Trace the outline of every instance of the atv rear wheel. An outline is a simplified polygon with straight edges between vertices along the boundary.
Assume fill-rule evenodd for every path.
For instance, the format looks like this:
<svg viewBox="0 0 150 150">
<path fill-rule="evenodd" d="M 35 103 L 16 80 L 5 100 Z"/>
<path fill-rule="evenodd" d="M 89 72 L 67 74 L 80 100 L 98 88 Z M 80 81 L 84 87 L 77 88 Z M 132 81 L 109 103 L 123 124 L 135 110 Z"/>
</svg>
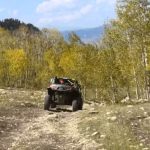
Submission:
<svg viewBox="0 0 150 150">
<path fill-rule="evenodd" d="M 55 104 L 54 102 L 50 104 L 50 108 L 56 108 L 56 102 Z"/>
<path fill-rule="evenodd" d="M 79 101 L 78 108 L 80 110 L 84 109 L 83 108 L 83 101 L 81 101 L 83 100 Z"/>
<path fill-rule="evenodd" d="M 77 100 L 73 100 L 72 103 L 72 111 L 74 112 L 78 110 L 78 101 Z"/>
<path fill-rule="evenodd" d="M 49 110 L 50 105 L 51 101 L 51 99 L 50 95 L 46 95 L 48 96 L 45 96 L 44 106 L 44 110 Z"/>
</svg>

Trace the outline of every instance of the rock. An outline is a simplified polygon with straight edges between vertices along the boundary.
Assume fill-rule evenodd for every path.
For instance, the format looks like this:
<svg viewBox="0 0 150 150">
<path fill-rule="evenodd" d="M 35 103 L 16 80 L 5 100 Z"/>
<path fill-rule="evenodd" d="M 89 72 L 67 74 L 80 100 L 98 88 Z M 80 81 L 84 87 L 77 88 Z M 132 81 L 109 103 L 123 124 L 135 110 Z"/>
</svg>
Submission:
<svg viewBox="0 0 150 150">
<path fill-rule="evenodd" d="M 147 116 L 149 114 L 147 112 L 143 112 L 145 113 L 143 114 Z"/>
<path fill-rule="evenodd" d="M 110 112 L 105 113 L 108 115 L 109 115 L 112 113 Z"/>
<path fill-rule="evenodd" d="M 132 111 L 127 111 L 127 113 L 132 113 Z"/>
<path fill-rule="evenodd" d="M 149 101 L 146 99 L 140 99 L 139 98 L 138 103 L 143 103 Z"/>
<path fill-rule="evenodd" d="M 141 150 L 149 150 L 149 148 L 144 148 Z"/>
<path fill-rule="evenodd" d="M 141 139 L 140 143 L 141 141 L 143 144 L 146 140 L 145 139 Z"/>
<path fill-rule="evenodd" d="M 141 148 L 143 145 L 143 143 L 140 143 Z"/>
<path fill-rule="evenodd" d="M 91 106 L 90 111 L 95 111 L 95 110 L 94 106 Z"/>
<path fill-rule="evenodd" d="M 35 97 L 34 96 L 30 96 L 31 99 L 35 99 Z"/>
<path fill-rule="evenodd" d="M 104 146 L 104 144 L 99 144 L 99 148 L 100 147 Z"/>
<path fill-rule="evenodd" d="M 150 117 L 146 117 L 148 118 L 145 118 L 145 120 L 150 120 Z"/>
<path fill-rule="evenodd" d="M 48 117 L 51 118 L 58 118 L 58 115 L 56 114 L 52 114 Z"/>
<path fill-rule="evenodd" d="M 130 101 L 129 97 L 128 96 L 126 97 L 122 100 L 121 99 L 121 103 L 126 103 Z"/>
<path fill-rule="evenodd" d="M 96 111 L 92 110 L 94 111 L 90 111 L 89 114 L 98 114 L 100 112 Z"/>
<path fill-rule="evenodd" d="M 141 119 L 143 117 L 139 115 L 140 116 L 138 116 L 135 118 Z"/>
<path fill-rule="evenodd" d="M 93 103 L 91 103 L 90 106 L 93 110 L 95 106 L 95 104 Z"/>
<path fill-rule="evenodd" d="M 105 138 L 107 136 L 105 135 L 101 135 L 100 138 Z"/>
<path fill-rule="evenodd" d="M 11 102 L 15 100 L 12 98 L 9 99 L 10 103 Z"/>
<path fill-rule="evenodd" d="M 117 117 L 115 116 L 107 118 L 112 121 L 116 121 L 117 119 Z"/>
<path fill-rule="evenodd" d="M 133 108 L 133 105 L 129 105 L 126 107 L 130 108 Z"/>
<path fill-rule="evenodd" d="M 138 120 L 141 124 L 142 120 L 141 119 Z"/>
<path fill-rule="evenodd" d="M 87 126 L 86 131 L 90 130 L 90 127 L 88 127 Z"/>
<path fill-rule="evenodd" d="M 141 108 L 139 109 L 144 111 L 144 108 L 143 107 L 139 107 Z"/>
<path fill-rule="evenodd" d="M 0 89 L 0 94 L 6 94 L 7 93 L 4 89 Z"/>
<path fill-rule="evenodd" d="M 25 106 L 25 104 L 23 103 L 19 104 L 22 106 Z"/>
<path fill-rule="evenodd" d="M 130 145 L 130 148 L 134 149 L 132 148 L 136 149 L 135 148 L 137 149 L 137 146 L 133 145 Z"/>
<path fill-rule="evenodd" d="M 94 136 L 99 134 L 99 132 L 95 132 L 91 135 Z"/>
</svg>

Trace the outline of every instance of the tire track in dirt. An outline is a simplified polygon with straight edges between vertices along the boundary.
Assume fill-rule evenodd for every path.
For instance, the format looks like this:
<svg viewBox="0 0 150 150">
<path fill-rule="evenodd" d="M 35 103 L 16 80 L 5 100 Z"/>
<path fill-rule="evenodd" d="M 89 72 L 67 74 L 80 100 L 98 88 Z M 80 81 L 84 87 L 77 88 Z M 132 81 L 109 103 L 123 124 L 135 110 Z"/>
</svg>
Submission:
<svg viewBox="0 0 150 150">
<path fill-rule="evenodd" d="M 79 133 L 78 129 L 78 125 L 80 122 L 80 117 L 82 113 L 82 111 L 74 112 L 64 112 L 66 111 L 60 112 L 54 112 L 42 111 L 39 117 L 30 121 L 29 123 L 23 124 L 20 128 L 19 132 L 12 135 L 14 140 L 14 141 L 11 146 L 7 149 L 10 150 L 32 150 L 30 149 L 39 150 L 90 150 L 97 150 L 98 148 L 96 143 L 90 139 L 86 139 L 84 136 Z"/>
</svg>

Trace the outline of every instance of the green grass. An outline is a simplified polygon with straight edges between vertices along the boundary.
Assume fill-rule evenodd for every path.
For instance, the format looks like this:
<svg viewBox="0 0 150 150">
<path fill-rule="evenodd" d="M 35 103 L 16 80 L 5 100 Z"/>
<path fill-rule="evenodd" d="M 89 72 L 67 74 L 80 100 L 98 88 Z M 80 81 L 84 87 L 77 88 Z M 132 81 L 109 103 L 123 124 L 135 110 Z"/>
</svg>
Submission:
<svg viewBox="0 0 150 150">
<path fill-rule="evenodd" d="M 10 136 L 10 133 L 13 132 L 20 130 L 20 127 L 22 124 L 30 122 L 31 119 L 38 117 L 41 112 L 43 109 L 43 104 L 44 96 L 42 91 L 25 90 L 17 89 L 0 89 L 0 140 L 0 149 L 8 149 L 13 141 L 13 137 Z"/>
<path fill-rule="evenodd" d="M 125 106 L 117 105 L 103 106 L 99 108 L 95 108 L 96 111 L 98 111 L 98 114 L 90 114 L 88 111 L 84 113 L 82 120 L 79 127 L 80 132 L 86 136 L 87 136 L 93 139 L 98 143 L 100 144 L 100 148 L 103 148 L 109 150 L 141 150 L 144 148 L 149 148 L 150 150 L 150 135 L 150 121 L 146 120 L 150 114 L 150 108 L 149 110 L 150 104 L 148 103 L 146 104 L 140 104 L 132 106 Z"/>
<path fill-rule="evenodd" d="M 15 89 L 17 90 L 5 90 L 3 94 L 0 93 L 0 107 L 8 107 L 6 108 L 11 107 L 41 107 L 43 103 L 43 99 L 45 98 L 41 97 L 42 93 L 41 91 L 33 91 L 25 90 L 21 90 Z"/>
</svg>

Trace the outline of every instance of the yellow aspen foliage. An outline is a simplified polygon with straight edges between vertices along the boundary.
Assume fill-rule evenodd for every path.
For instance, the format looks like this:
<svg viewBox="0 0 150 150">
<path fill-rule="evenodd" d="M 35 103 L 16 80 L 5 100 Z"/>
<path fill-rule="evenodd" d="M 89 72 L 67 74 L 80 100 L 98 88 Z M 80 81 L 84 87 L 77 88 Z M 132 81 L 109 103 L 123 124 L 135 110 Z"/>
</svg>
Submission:
<svg viewBox="0 0 150 150">
<path fill-rule="evenodd" d="M 27 58 L 25 53 L 23 49 L 15 49 L 13 50 L 7 50 L 5 54 L 5 57 L 7 61 L 9 67 L 9 71 L 8 69 L 10 76 L 16 77 L 15 78 L 19 77 L 24 74 L 25 70 L 27 66 Z"/>
<path fill-rule="evenodd" d="M 77 69 L 78 69 L 79 62 L 78 64 L 79 57 L 78 53 L 77 53 L 73 51 L 65 51 L 62 55 L 60 62 L 60 66 L 62 67 L 64 71 L 68 73 L 72 71 L 75 71 Z"/>
<path fill-rule="evenodd" d="M 49 51 L 45 52 L 44 56 L 44 60 L 45 60 L 47 64 L 49 69 L 52 70 L 56 69 L 55 68 L 55 55 L 53 51 Z"/>
<path fill-rule="evenodd" d="M 59 65 L 60 57 L 61 56 L 60 53 L 56 53 L 56 52 L 50 49 L 49 51 L 48 49 L 48 51 L 44 53 L 44 61 L 46 68 L 45 67 L 44 72 L 45 74 L 49 73 L 49 77 L 52 76 L 57 76 L 55 75 L 61 76 L 62 74 L 62 70 Z"/>
</svg>

